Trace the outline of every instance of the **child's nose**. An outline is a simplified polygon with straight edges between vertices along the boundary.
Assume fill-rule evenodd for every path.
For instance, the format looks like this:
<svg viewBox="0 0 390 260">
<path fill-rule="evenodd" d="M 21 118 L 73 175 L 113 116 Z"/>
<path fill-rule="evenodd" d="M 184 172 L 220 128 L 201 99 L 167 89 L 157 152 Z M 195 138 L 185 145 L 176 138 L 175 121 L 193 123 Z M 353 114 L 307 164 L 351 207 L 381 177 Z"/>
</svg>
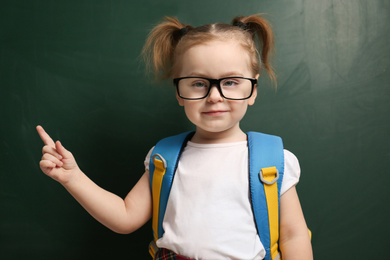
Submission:
<svg viewBox="0 0 390 260">
<path fill-rule="evenodd" d="M 223 98 L 217 86 L 216 85 L 212 85 L 209 94 L 207 98 L 209 102 L 218 102 L 223 100 Z"/>
</svg>

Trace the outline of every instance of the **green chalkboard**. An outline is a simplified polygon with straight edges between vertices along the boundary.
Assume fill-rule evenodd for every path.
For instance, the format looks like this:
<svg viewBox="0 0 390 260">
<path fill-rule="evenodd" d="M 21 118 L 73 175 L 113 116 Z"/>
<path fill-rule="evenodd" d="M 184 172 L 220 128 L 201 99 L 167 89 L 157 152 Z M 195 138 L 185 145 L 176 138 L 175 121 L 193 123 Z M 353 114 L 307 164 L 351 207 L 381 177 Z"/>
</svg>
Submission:
<svg viewBox="0 0 390 260">
<path fill-rule="evenodd" d="M 145 74 L 140 52 L 149 31 L 163 16 L 176 16 L 185 23 L 196 26 L 213 22 L 230 22 L 234 16 L 265 12 L 273 25 L 276 38 L 275 67 L 279 84 L 276 92 L 265 77 L 261 78 L 258 98 L 242 123 L 244 130 L 260 131 L 283 136 L 285 147 L 297 155 L 301 163 L 302 177 L 297 188 L 308 224 L 313 233 L 314 259 L 386 259 L 387 254 L 390 211 L 386 204 L 390 196 L 388 171 L 390 167 L 390 2 L 383 0 L 359 1 L 352 0 L 342 1 L 321 0 L 307 1 L 234 1 L 230 0 L 200 1 L 49 1 L 7 0 L 2 2 L 0 15 L 0 259 L 149 259 L 147 248 L 151 235 L 150 223 L 134 233 L 127 235 L 115 234 L 91 218 L 60 185 L 43 174 L 39 168 L 42 144 L 35 130 L 35 125 L 42 124 L 53 138 L 58 139 L 74 154 L 81 168 L 100 186 L 124 197 L 144 171 L 143 161 L 147 152 L 160 138 L 193 129 L 176 101 L 171 82 L 155 82 Z"/>
</svg>

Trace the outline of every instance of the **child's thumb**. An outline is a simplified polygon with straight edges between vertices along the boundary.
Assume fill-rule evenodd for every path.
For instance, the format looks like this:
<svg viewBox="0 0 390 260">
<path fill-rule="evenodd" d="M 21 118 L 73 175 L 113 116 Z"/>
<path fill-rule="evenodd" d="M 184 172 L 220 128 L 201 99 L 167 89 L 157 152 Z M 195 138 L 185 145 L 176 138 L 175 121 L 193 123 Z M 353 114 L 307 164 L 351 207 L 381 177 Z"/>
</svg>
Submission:
<svg viewBox="0 0 390 260">
<path fill-rule="evenodd" d="M 55 143 L 57 152 L 64 158 L 67 159 L 71 158 L 74 156 L 70 152 L 63 147 L 60 141 L 58 141 Z"/>
</svg>

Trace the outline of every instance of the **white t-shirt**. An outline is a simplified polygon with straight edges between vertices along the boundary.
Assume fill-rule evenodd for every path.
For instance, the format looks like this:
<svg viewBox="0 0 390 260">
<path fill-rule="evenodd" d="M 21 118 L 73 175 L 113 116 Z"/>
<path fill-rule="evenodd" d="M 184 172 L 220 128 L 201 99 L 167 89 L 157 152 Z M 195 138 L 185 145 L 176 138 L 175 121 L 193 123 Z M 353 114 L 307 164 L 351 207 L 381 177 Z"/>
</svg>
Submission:
<svg viewBox="0 0 390 260">
<path fill-rule="evenodd" d="M 248 147 L 246 141 L 239 142 L 218 144 L 201 144 L 188 142 L 180 158 L 173 182 L 163 222 L 164 236 L 157 241 L 158 247 L 171 250 L 178 254 L 195 259 L 264 259 L 265 251 L 257 233 L 250 200 L 248 164 Z M 285 162 L 284 175 L 281 190 L 281 195 L 299 182 L 300 170 L 298 160 L 291 152 L 284 150 Z M 145 166 L 148 169 L 151 150 L 146 157 Z"/>
</svg>

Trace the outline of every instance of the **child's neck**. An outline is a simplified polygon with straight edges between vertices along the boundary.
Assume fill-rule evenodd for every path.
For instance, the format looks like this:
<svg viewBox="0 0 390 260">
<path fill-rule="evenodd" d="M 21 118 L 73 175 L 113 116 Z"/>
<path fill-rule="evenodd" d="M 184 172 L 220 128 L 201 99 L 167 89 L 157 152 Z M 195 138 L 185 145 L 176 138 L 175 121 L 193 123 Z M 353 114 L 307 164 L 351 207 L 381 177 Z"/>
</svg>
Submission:
<svg viewBox="0 0 390 260">
<path fill-rule="evenodd" d="M 223 143 L 227 143 L 245 141 L 247 140 L 247 135 L 240 129 L 237 130 L 232 132 L 233 131 L 215 132 L 209 132 L 199 129 L 197 129 L 194 135 L 191 140 L 191 142 L 204 144 Z"/>
</svg>

